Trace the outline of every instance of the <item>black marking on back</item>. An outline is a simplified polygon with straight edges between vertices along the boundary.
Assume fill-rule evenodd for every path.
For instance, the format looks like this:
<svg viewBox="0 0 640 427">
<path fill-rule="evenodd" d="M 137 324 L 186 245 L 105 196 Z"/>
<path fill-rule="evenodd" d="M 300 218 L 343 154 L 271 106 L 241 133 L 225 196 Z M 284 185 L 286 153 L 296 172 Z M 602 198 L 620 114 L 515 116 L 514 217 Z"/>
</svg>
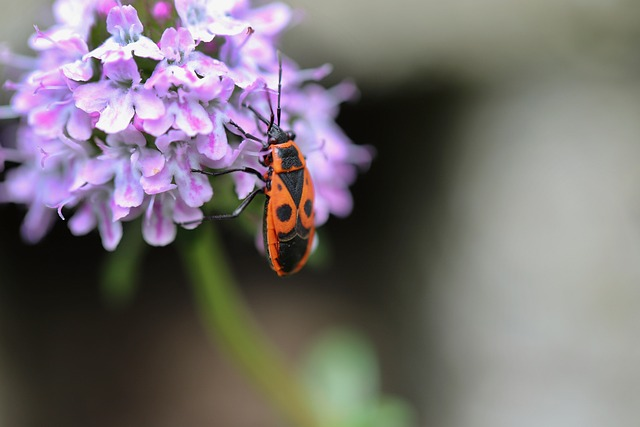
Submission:
<svg viewBox="0 0 640 427">
<path fill-rule="evenodd" d="M 304 238 L 308 238 L 308 237 L 310 233 L 310 228 L 308 228 L 304 227 L 300 218 L 301 217 L 298 217 L 295 228 L 296 234 L 296 235 L 301 237 Z"/>
<path fill-rule="evenodd" d="M 278 154 L 282 160 L 282 165 L 283 169 L 287 170 L 291 169 L 295 167 L 302 167 L 302 163 L 300 158 L 300 154 L 295 146 L 292 146 L 284 148 L 277 148 Z"/>
<path fill-rule="evenodd" d="M 293 228 L 286 232 L 279 232 L 277 233 L 278 241 L 280 242 L 284 242 L 289 241 L 295 237 L 297 236 L 297 231 L 295 225 Z"/>
<path fill-rule="evenodd" d="M 308 238 L 310 233 L 311 229 L 304 226 L 299 215 L 296 219 L 296 225 L 289 230 L 285 232 L 278 232 L 277 236 L 279 242 L 283 242 L 290 241 L 295 238 L 301 237 L 302 238 Z"/>
<path fill-rule="evenodd" d="M 276 210 L 276 215 L 278 219 L 282 222 L 284 222 L 288 221 L 291 217 L 292 212 L 292 208 L 290 205 L 286 204 L 281 204 L 283 205 L 278 206 Z"/>
<path fill-rule="evenodd" d="M 292 197 L 296 208 L 300 205 L 304 184 L 304 169 L 300 169 L 289 172 L 281 173 L 278 175 L 284 183 Z"/>
<path fill-rule="evenodd" d="M 297 236 L 289 241 L 281 241 L 277 257 L 278 264 L 285 273 L 290 273 L 295 270 L 306 253 L 309 243 L 308 239 Z"/>
<path fill-rule="evenodd" d="M 311 199 L 307 199 L 304 204 L 304 211 L 307 217 L 310 217 L 312 212 L 313 206 Z"/>
</svg>

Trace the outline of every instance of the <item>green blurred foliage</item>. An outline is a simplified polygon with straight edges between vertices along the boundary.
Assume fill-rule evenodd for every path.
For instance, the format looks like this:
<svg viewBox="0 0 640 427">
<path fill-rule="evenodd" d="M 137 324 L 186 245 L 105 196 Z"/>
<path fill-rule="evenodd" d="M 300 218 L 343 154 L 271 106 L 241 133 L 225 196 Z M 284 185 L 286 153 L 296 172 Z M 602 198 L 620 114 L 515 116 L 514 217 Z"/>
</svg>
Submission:
<svg viewBox="0 0 640 427">
<path fill-rule="evenodd" d="M 140 281 L 142 260 L 147 246 L 142 237 L 140 230 L 141 225 L 139 219 L 130 223 L 125 223 L 122 240 L 115 251 L 105 254 L 99 283 L 103 299 L 107 305 L 113 308 L 120 308 L 131 303 L 134 297 Z"/>
<path fill-rule="evenodd" d="M 408 404 L 401 399 L 383 394 L 381 390 L 379 367 L 374 349 L 367 339 L 356 332 L 348 330 L 337 330 L 326 333 L 314 343 L 303 363 L 302 376 L 310 394 L 311 399 L 322 425 L 333 427 L 408 427 L 416 425 L 415 414 Z"/>
</svg>

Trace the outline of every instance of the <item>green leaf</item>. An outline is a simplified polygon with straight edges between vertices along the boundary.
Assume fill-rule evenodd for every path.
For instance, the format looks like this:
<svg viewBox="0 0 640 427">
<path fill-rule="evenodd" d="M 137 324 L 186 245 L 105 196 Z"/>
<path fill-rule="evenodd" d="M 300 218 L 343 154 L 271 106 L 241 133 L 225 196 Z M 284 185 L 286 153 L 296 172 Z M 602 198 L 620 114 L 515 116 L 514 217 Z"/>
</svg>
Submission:
<svg viewBox="0 0 640 427">
<path fill-rule="evenodd" d="M 365 337 L 351 330 L 342 329 L 329 332 L 316 341 L 310 350 L 303 365 L 303 375 L 313 401 L 315 409 L 325 425 L 336 427 L 409 427 L 416 425 L 414 412 L 410 406 L 401 399 L 381 395 L 379 366 L 373 347 Z"/>
<path fill-rule="evenodd" d="M 380 400 L 371 404 L 363 413 L 364 416 L 359 425 L 369 427 L 409 427 L 417 425 L 415 412 L 412 407 L 403 400 L 395 397 L 383 396 Z"/>
<path fill-rule="evenodd" d="M 303 374 L 312 396 L 317 410 L 326 417 L 334 422 L 347 419 L 355 408 L 362 408 L 375 398 L 379 388 L 379 376 L 377 363 L 373 349 L 366 339 L 353 331 L 339 330 L 330 332 L 323 336 L 313 345 L 303 366 Z"/>
</svg>

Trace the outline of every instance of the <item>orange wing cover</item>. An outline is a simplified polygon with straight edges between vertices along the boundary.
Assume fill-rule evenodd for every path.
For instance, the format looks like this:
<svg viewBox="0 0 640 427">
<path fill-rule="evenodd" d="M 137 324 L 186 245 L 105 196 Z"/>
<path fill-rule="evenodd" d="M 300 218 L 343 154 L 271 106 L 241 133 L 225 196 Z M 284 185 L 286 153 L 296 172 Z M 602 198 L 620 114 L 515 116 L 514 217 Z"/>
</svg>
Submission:
<svg viewBox="0 0 640 427">
<path fill-rule="evenodd" d="M 264 216 L 264 241 L 268 259 L 273 270 L 280 276 L 292 274 L 298 271 L 305 265 L 311 250 L 315 231 L 314 222 L 314 190 L 312 180 L 305 166 L 299 169 L 286 172 L 274 173 L 271 178 L 271 188 L 267 195 Z"/>
</svg>

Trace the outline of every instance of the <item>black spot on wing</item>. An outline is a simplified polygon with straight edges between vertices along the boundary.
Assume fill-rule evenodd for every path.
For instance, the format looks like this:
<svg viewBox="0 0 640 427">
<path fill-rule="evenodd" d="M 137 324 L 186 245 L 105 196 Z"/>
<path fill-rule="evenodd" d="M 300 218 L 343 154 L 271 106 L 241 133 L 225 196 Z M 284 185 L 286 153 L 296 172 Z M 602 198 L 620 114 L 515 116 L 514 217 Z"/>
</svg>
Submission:
<svg viewBox="0 0 640 427">
<path fill-rule="evenodd" d="M 287 221 L 291 218 L 292 210 L 291 206 L 287 204 L 281 204 L 276 210 L 276 215 L 278 219 L 282 222 L 286 222 Z"/>
<path fill-rule="evenodd" d="M 310 217 L 312 212 L 313 206 L 313 201 L 312 203 L 311 199 L 307 199 L 304 204 L 304 211 L 307 217 Z"/>
</svg>

